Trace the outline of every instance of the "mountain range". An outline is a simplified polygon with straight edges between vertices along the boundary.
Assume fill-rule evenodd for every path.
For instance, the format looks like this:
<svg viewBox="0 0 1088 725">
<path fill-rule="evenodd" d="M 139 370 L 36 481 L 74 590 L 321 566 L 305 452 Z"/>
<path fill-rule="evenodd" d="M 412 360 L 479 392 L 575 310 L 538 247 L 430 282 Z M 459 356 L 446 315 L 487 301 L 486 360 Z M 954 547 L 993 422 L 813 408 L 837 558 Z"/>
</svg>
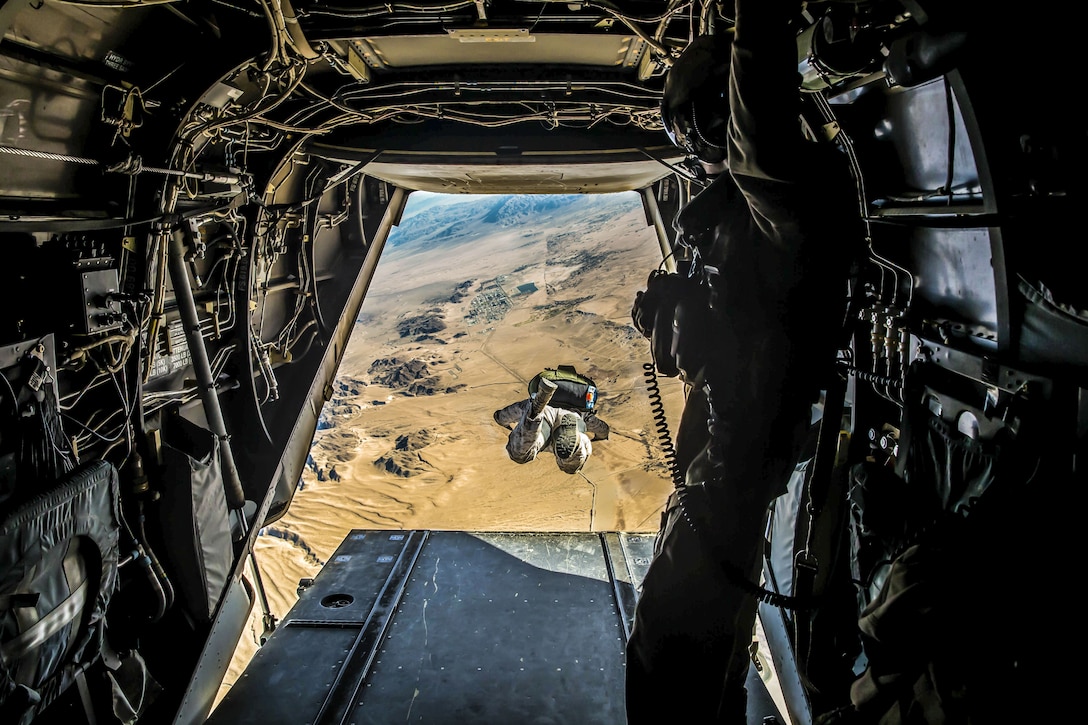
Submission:
<svg viewBox="0 0 1088 725">
<path fill-rule="evenodd" d="M 485 238 L 495 231 L 512 229 L 536 222 L 552 227 L 573 224 L 583 225 L 596 219 L 602 223 L 629 209 L 639 201 L 636 194 L 584 195 L 483 195 L 461 196 L 441 195 L 416 192 L 410 198 L 409 206 L 399 225 L 392 230 L 387 241 L 387 246 L 394 248 L 411 243 L 414 249 L 421 250 L 447 243 Z M 532 235 L 532 228 L 526 230 L 526 236 Z"/>
</svg>

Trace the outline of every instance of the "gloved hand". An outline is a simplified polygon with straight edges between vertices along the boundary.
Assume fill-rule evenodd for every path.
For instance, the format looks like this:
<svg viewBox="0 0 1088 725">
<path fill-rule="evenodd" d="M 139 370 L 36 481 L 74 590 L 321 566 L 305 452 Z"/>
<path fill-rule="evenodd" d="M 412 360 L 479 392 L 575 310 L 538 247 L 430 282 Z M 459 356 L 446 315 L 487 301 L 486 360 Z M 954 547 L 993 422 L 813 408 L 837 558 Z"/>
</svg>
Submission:
<svg viewBox="0 0 1088 725">
<path fill-rule="evenodd" d="M 702 274 L 670 273 L 656 270 L 649 276 L 646 291 L 637 293 L 632 308 L 633 325 L 651 342 L 651 350 L 658 374 L 668 377 L 682 376 L 686 383 L 698 376 L 712 353 L 716 333 L 715 312 L 710 306 L 714 296 L 705 272 L 714 268 L 705 267 Z"/>
<path fill-rule="evenodd" d="M 661 304 L 663 295 L 661 278 L 667 276 L 666 272 L 658 269 L 653 271 L 649 276 L 646 291 L 637 291 L 631 310 L 632 321 L 636 329 L 647 339 L 651 337 L 657 312 Z"/>
<path fill-rule="evenodd" d="M 692 321 L 702 319 L 700 313 L 706 304 L 706 289 L 697 279 L 680 274 L 655 270 L 649 277 L 646 290 L 636 294 L 632 310 L 632 321 L 641 334 L 651 341 L 651 350 L 658 374 L 668 377 L 676 377 L 680 372 L 677 363 L 678 351 L 687 351 L 697 348 L 701 349 L 703 341 L 696 338 L 706 332 L 696 324 L 686 324 L 685 341 L 678 338 L 675 327 L 678 307 L 686 307 L 688 311 L 684 318 Z"/>
</svg>

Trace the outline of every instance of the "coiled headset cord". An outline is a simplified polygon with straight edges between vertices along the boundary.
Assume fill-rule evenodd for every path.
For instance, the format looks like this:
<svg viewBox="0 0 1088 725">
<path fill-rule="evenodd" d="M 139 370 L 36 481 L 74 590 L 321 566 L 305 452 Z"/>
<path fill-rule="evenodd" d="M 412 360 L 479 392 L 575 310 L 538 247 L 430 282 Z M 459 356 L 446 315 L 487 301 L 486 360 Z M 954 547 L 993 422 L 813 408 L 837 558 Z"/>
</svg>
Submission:
<svg viewBox="0 0 1088 725">
<path fill-rule="evenodd" d="M 657 433 L 664 456 L 669 466 L 681 514 L 685 520 L 698 537 L 708 540 L 687 509 L 688 505 L 689 491 L 685 483 L 685 472 L 681 469 L 671 434 L 668 426 L 654 362 L 643 363 L 645 383 Z M 760 602 L 788 610 L 802 610 L 812 608 L 816 602 L 810 597 L 794 597 L 766 589 L 753 582 L 740 568 L 725 559 L 719 562 L 728 579 L 736 586 Z"/>
<path fill-rule="evenodd" d="M 655 427 L 666 462 L 669 468 L 674 486 L 679 490 L 684 485 L 684 472 L 680 469 L 674 444 L 669 429 L 659 385 L 657 379 L 655 363 L 649 362 L 643 364 L 645 382 Z"/>
</svg>

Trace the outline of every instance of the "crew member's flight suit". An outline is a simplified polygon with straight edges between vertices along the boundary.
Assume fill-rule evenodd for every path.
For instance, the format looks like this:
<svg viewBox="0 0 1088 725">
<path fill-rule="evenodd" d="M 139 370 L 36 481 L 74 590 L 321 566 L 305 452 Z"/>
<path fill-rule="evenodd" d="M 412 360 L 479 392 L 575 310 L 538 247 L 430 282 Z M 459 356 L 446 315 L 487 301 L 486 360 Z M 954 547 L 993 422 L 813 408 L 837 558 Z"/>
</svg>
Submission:
<svg viewBox="0 0 1088 725">
<path fill-rule="evenodd" d="M 540 416 L 534 418 L 530 415 L 532 404 L 532 399 L 526 399 L 511 404 L 495 412 L 494 419 L 500 425 L 507 428 L 514 426 L 508 437 L 506 449 L 510 458 L 519 464 L 533 461 L 541 450 L 550 450 L 556 454 L 556 461 L 561 470 L 569 474 L 577 473 L 584 465 L 592 453 L 591 435 L 593 440 L 602 440 L 608 437 L 609 427 L 593 413 L 584 414 L 549 405 L 545 406 Z M 577 442 L 568 456 L 562 457 L 555 449 L 555 434 L 562 419 L 570 415 L 577 428 Z"/>
<path fill-rule="evenodd" d="M 626 663 L 627 722 L 745 723 L 747 675 L 757 601 L 739 585 L 739 576 L 758 583 L 766 515 L 771 501 L 784 492 L 809 426 L 813 406 L 829 379 L 842 335 L 850 267 L 863 237 L 856 194 L 843 153 L 827 144 L 806 140 L 801 127 L 795 20 L 802 3 L 782 0 L 737 0 L 735 32 L 727 87 L 730 109 L 725 170 L 684 208 L 676 221 L 683 241 L 699 252 L 710 291 L 675 317 L 682 377 L 691 386 L 676 439 L 677 461 L 686 478 L 669 501 L 636 610 Z M 646 335 L 646 314 L 638 297 L 631 314 Z"/>
</svg>

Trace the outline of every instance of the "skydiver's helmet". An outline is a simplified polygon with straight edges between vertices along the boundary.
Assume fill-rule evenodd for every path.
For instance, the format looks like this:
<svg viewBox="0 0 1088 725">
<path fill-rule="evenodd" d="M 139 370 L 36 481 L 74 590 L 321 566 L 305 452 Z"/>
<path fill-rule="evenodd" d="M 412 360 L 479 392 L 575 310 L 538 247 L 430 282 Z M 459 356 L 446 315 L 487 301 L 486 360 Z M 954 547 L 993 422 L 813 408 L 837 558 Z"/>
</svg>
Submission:
<svg viewBox="0 0 1088 725">
<path fill-rule="evenodd" d="M 725 160 L 727 132 L 730 113 L 728 93 L 732 35 L 702 35 L 691 42 L 674 62 L 667 75 L 662 97 L 661 116 L 666 133 L 677 147 L 706 164 L 716 164 Z"/>
</svg>

